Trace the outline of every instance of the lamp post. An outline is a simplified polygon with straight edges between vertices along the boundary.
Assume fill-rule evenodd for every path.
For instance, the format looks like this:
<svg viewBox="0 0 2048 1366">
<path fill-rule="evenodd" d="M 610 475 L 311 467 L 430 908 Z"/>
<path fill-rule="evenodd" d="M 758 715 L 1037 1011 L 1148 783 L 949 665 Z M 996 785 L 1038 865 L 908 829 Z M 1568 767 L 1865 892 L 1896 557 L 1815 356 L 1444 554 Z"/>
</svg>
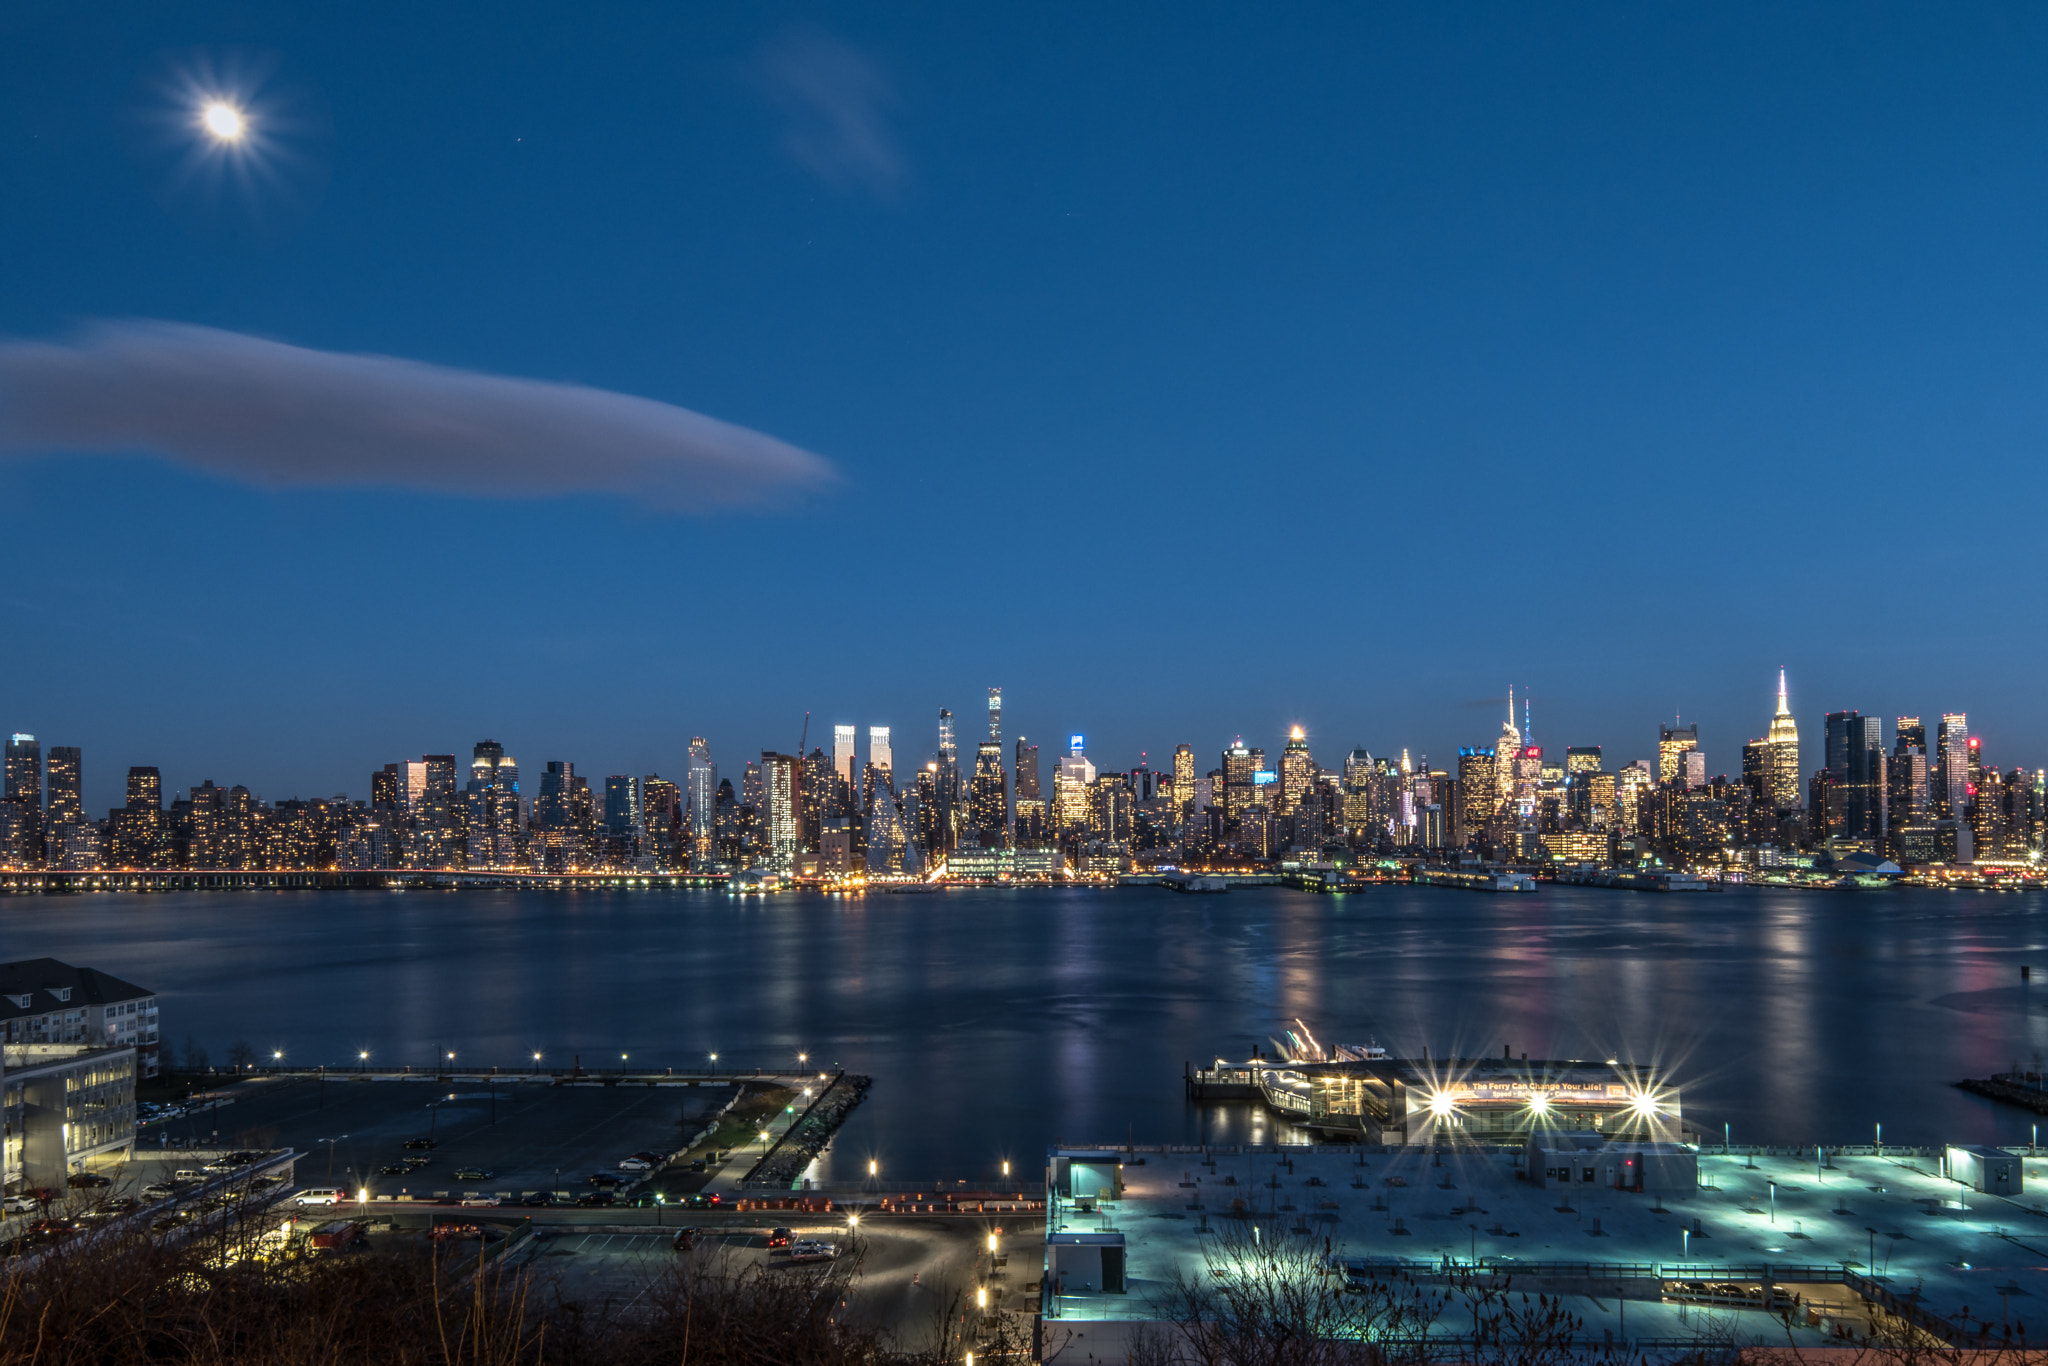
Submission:
<svg viewBox="0 0 2048 1366">
<path fill-rule="evenodd" d="M 359 1050 L 359 1072 L 366 1072 L 367 1068 L 367 1060 L 370 1053 L 366 1050 Z"/>
<path fill-rule="evenodd" d="M 1775 1193 L 1776 1185 L 1774 1180 L 1769 1182 L 1770 1202 L 1770 1222 L 1775 1223 Z"/>
<path fill-rule="evenodd" d="M 543 1054 L 539 1051 L 535 1051 L 532 1056 L 534 1064 L 533 1071 L 537 1075 Z"/>
<path fill-rule="evenodd" d="M 327 1142 L 330 1149 L 327 1167 L 327 1180 L 331 1185 L 332 1175 L 332 1168 L 334 1160 L 334 1146 L 341 1139 L 348 1138 L 347 1133 L 337 1136 L 315 1140 Z"/>
</svg>

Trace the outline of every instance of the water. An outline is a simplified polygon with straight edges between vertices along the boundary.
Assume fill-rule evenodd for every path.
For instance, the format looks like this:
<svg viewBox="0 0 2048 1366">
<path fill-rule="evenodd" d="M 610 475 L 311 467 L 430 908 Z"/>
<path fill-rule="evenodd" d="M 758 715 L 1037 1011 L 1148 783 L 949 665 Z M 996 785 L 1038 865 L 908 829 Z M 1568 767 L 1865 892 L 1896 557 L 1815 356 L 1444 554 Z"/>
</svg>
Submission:
<svg viewBox="0 0 2048 1366">
<path fill-rule="evenodd" d="M 101 967 L 158 991 L 169 1042 L 195 1037 L 219 1065 L 234 1039 L 297 1064 L 419 1066 L 452 1049 L 461 1067 L 560 1065 L 700 1066 L 714 1050 L 724 1065 L 793 1067 L 798 1052 L 878 1078 L 819 1174 L 852 1178 L 871 1158 L 900 1178 L 987 1177 L 1004 1158 L 1031 1167 L 1050 1140 L 1231 1141 L 1269 1131 L 1245 1107 L 1204 1113 L 1183 1099 L 1183 1064 L 1243 1055 L 1302 1018 L 1325 1043 L 1378 1041 L 1400 1055 L 1495 1054 L 1657 1061 L 1673 1070 L 1689 1118 L 1750 1142 L 1866 1141 L 1881 1121 L 1887 1143 L 2027 1141 L 2031 1117 L 1953 1090 L 1954 1079 L 2030 1064 L 2048 1047 L 2048 979 L 2024 985 L 2020 964 L 2048 969 L 2048 895 L 1921 891 L 1668 896 L 1552 886 L 1529 898 L 1405 888 L 1334 898 L 1269 888 L 1187 898 L 1163 890 L 961 891 L 929 896 L 728 898 L 721 893 L 247 893 L 6 899 L 0 906 L 7 958 L 45 956 Z"/>
</svg>

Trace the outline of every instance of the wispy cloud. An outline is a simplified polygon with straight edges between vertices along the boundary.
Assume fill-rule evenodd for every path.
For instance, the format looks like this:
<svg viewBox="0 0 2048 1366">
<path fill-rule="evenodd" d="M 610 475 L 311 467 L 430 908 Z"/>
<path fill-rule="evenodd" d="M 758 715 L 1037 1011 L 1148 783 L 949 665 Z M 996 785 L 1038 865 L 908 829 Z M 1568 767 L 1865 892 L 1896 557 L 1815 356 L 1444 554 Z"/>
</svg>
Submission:
<svg viewBox="0 0 2048 1366">
<path fill-rule="evenodd" d="M 790 29 L 768 44 L 759 58 L 759 72 L 766 88 L 790 119 L 783 145 L 798 161 L 834 188 L 866 190 L 880 198 L 891 198 L 907 183 L 910 168 L 887 117 L 898 101 L 888 76 L 864 53 L 836 37 L 813 28 Z"/>
<path fill-rule="evenodd" d="M 95 325 L 67 342 L 0 340 L 0 452 L 150 452 L 191 468 L 265 487 L 380 486 L 495 498 L 530 498 L 579 493 L 611 494 L 667 510 L 692 511 L 755 503 L 833 482 L 837 475 L 827 460 L 761 433 L 654 400 L 573 385 L 503 377 L 391 357 L 318 351 L 222 330 L 164 322 L 130 321 Z"/>
</svg>

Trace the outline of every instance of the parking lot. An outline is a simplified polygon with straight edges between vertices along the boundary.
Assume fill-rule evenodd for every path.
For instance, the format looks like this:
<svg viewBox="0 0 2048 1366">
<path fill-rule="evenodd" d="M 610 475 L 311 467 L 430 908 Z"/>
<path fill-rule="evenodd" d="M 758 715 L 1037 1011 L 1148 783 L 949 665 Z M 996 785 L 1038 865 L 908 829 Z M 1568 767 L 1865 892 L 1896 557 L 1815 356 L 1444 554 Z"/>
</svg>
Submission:
<svg viewBox="0 0 2048 1366">
<path fill-rule="evenodd" d="M 591 1173 L 617 1173 L 617 1162 L 636 1150 L 671 1154 L 735 1096 L 734 1084 L 641 1082 L 549 1084 L 549 1078 L 359 1079 L 280 1078 L 244 1081 L 226 1091 L 233 1103 L 148 1126 L 138 1137 L 136 1185 L 204 1161 L 199 1154 L 221 1148 L 294 1148 L 304 1154 L 298 1166 L 299 1185 L 367 1189 L 376 1197 L 449 1198 L 477 1191 L 515 1200 L 528 1191 L 586 1191 Z M 407 1140 L 432 1139 L 432 1149 L 406 1149 Z M 201 1145 L 195 1150 L 171 1149 L 171 1139 Z M 488 1172 L 484 1178 L 457 1178 L 463 1169 Z M 428 1160 L 402 1171 L 407 1158 Z"/>
</svg>

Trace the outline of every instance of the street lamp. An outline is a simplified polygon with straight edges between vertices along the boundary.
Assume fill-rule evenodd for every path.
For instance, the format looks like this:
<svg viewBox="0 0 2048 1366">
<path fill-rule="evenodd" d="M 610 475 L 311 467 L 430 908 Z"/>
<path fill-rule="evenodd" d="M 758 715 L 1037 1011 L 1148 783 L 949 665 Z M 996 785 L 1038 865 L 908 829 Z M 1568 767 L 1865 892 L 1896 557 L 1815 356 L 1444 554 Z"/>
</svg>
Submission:
<svg viewBox="0 0 2048 1366">
<path fill-rule="evenodd" d="M 368 1050 L 359 1050 L 359 1071 L 366 1071 L 367 1061 L 369 1054 Z"/>
<path fill-rule="evenodd" d="M 717 1070 L 718 1054 L 712 1051 L 709 1056 L 712 1071 L 715 1076 Z"/>
<path fill-rule="evenodd" d="M 281 1049 L 273 1049 L 273 1056 L 274 1066 L 281 1064 L 282 1054 Z"/>
<path fill-rule="evenodd" d="M 317 1140 L 328 1142 L 330 1149 L 327 1171 L 327 1179 L 331 1184 L 332 1176 L 332 1169 L 334 1158 L 334 1145 L 341 1139 L 346 1139 L 350 1135 L 345 1134 Z"/>
<path fill-rule="evenodd" d="M 533 1052 L 534 1072 L 537 1073 L 543 1056 L 540 1051 Z"/>
<path fill-rule="evenodd" d="M 622 1051 L 621 1056 L 621 1073 L 625 1073 L 628 1054 Z"/>
</svg>

